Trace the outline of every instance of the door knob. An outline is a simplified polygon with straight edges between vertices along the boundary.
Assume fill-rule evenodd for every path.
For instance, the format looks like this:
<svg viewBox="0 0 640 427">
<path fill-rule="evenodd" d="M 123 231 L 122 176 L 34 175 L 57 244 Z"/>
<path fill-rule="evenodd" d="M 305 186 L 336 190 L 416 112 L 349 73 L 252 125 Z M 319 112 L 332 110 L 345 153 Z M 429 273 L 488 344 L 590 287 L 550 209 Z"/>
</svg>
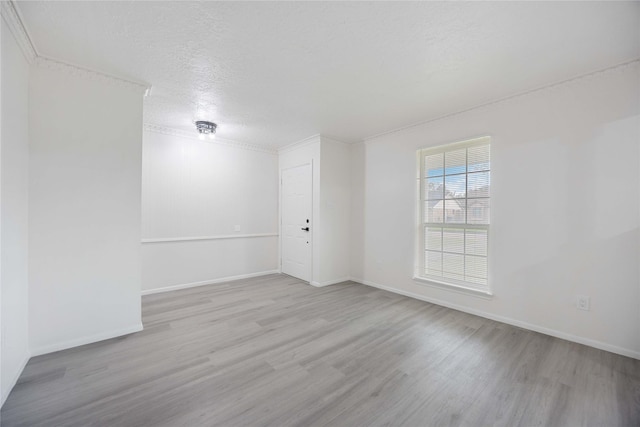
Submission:
<svg viewBox="0 0 640 427">
<path fill-rule="evenodd" d="M 309 232 L 307 231 L 309 231 L 309 227 L 304 227 L 302 228 L 301 229 L 301 230 Z"/>
</svg>

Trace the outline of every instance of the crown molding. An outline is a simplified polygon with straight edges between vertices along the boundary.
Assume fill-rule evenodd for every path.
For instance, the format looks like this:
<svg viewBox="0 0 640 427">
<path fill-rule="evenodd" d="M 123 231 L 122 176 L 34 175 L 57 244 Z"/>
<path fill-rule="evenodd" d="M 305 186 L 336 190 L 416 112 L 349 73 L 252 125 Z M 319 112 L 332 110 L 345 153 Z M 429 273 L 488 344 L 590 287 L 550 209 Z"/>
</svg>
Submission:
<svg viewBox="0 0 640 427">
<path fill-rule="evenodd" d="M 282 147 L 278 148 L 278 153 L 285 153 L 308 145 L 317 142 L 321 142 L 324 140 L 335 143 L 347 145 L 353 145 L 362 141 L 344 141 L 329 135 L 321 134 L 316 134 L 295 142 L 294 142 Z"/>
<path fill-rule="evenodd" d="M 17 43 L 28 63 L 32 64 L 38 56 L 37 51 L 28 34 L 18 11 L 13 1 L 9 0 L 2 0 L 0 3 L 0 13 Z"/>
<path fill-rule="evenodd" d="M 278 148 L 278 153 L 288 152 L 292 150 L 300 148 L 313 143 L 318 142 L 322 139 L 320 134 L 316 134 L 311 136 L 310 136 L 301 140 L 294 142 L 282 147 Z"/>
<path fill-rule="evenodd" d="M 346 145 L 350 145 L 355 143 L 357 141 L 344 141 L 342 140 L 329 135 L 320 134 L 321 141 L 325 141 Z"/>
<path fill-rule="evenodd" d="M 152 87 L 148 84 L 127 79 L 100 72 L 41 55 L 36 48 L 31 39 L 18 10 L 13 0 L 1 0 L 0 12 L 2 16 L 29 64 L 44 69 L 60 71 L 75 77 L 79 77 L 120 87 L 138 92 L 143 92 L 146 96 L 150 91 Z"/>
<path fill-rule="evenodd" d="M 146 131 L 165 135 L 172 136 L 199 141 L 196 133 L 182 130 L 149 123 L 144 123 L 142 128 Z M 273 147 L 254 144 L 244 143 L 216 137 L 214 141 L 216 145 L 222 145 L 235 148 L 272 154 L 276 154 L 279 152 Z"/>
<path fill-rule="evenodd" d="M 151 90 L 151 86 L 145 83 L 135 81 L 92 70 L 87 68 L 71 64 L 58 60 L 38 55 L 35 59 L 33 63 L 36 67 L 44 69 L 59 71 L 69 75 L 103 83 L 146 94 Z"/>
<path fill-rule="evenodd" d="M 623 72 L 627 69 L 640 66 L 640 58 L 636 58 L 625 62 L 577 76 L 561 81 L 526 91 L 518 93 L 458 111 L 391 130 L 366 137 L 362 140 L 366 144 L 372 142 L 378 138 L 410 129 L 447 119 L 452 118 L 465 113 L 480 110 L 497 105 L 501 105 L 537 94 L 560 89 L 574 84 L 581 83 L 612 74 Z"/>
</svg>

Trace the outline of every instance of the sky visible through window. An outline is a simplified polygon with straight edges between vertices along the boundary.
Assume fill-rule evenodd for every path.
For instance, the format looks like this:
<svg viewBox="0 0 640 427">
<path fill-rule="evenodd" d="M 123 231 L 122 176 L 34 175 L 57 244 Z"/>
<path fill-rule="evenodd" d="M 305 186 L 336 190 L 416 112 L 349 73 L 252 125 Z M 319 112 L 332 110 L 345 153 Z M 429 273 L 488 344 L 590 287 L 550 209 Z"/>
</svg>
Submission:
<svg viewBox="0 0 640 427">
<path fill-rule="evenodd" d="M 444 175 L 448 175 L 446 181 L 446 187 L 454 196 L 452 197 L 464 197 L 465 193 L 467 190 L 467 186 L 464 167 L 451 167 L 438 170 L 433 173 L 439 172 L 441 175 L 444 170 Z M 468 190 L 471 191 L 478 190 L 486 185 L 484 181 L 470 179 L 468 185 Z M 488 169 L 489 163 L 486 164 L 486 169 Z M 434 177 L 437 175 L 428 175 Z M 486 175 L 490 175 L 489 171 Z"/>
<path fill-rule="evenodd" d="M 445 197 L 450 198 L 465 197 L 468 188 L 471 197 L 476 192 L 482 188 L 487 186 L 490 181 L 490 162 L 484 159 L 480 162 L 470 163 L 467 170 L 467 163 L 444 166 L 445 155 L 437 155 L 435 156 L 428 156 L 426 171 L 426 176 L 428 179 L 428 190 L 434 191 L 443 188 L 446 192 Z M 476 172 L 485 172 L 480 174 Z M 440 163 L 439 167 L 436 163 Z"/>
<path fill-rule="evenodd" d="M 464 147 L 448 149 L 445 145 L 440 152 L 427 149 L 423 150 L 422 175 L 424 180 L 423 207 L 423 222 L 424 274 L 464 283 L 476 288 L 486 289 L 488 280 L 488 231 L 490 212 L 490 144 L 479 144 Z"/>
</svg>

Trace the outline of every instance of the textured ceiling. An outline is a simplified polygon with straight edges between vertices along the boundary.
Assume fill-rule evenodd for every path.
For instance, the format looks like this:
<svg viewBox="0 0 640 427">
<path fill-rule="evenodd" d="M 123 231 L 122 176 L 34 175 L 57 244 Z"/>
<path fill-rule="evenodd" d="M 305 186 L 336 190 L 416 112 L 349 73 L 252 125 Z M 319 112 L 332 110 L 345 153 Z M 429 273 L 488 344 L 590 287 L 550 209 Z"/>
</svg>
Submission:
<svg viewBox="0 0 640 427">
<path fill-rule="evenodd" d="M 640 57 L 640 3 L 550 2 L 531 3 L 477 2 L 348 3 L 328 2 L 88 2 L 48 2 L 18 2 L 17 6 L 39 53 L 75 64 L 153 84 L 152 94 L 145 99 L 144 122 L 191 131 L 194 119 L 209 119 L 219 123 L 219 136 L 240 142 L 282 146 L 320 132 L 348 142 L 439 116 Z"/>
</svg>

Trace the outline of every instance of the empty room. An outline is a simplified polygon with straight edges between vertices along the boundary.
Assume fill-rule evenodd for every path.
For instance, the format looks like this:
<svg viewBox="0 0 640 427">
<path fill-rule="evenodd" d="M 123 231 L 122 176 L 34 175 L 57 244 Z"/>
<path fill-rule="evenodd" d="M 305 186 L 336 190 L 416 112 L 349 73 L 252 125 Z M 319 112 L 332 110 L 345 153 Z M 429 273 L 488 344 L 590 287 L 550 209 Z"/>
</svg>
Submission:
<svg viewBox="0 0 640 427">
<path fill-rule="evenodd" d="M 365 2 L 60 1 L 0 0 L 0 423 L 1 427 L 356 426 L 640 426 L 640 1 L 502 2 L 485 1 Z"/>
</svg>

